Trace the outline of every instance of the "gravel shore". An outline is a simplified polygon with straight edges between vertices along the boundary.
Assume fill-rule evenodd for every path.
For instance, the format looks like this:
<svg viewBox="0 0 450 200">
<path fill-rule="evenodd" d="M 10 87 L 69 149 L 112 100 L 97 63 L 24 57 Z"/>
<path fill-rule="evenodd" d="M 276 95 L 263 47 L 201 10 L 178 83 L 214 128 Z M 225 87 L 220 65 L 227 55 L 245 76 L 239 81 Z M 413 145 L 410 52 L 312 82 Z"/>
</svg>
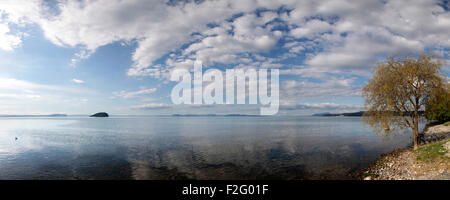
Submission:
<svg viewBox="0 0 450 200">
<path fill-rule="evenodd" d="M 450 126 L 439 125 L 430 127 L 421 134 L 420 141 L 422 145 L 419 149 L 415 151 L 410 148 L 398 150 L 392 152 L 384 155 L 374 163 L 360 173 L 359 178 L 365 180 L 450 180 Z"/>
</svg>

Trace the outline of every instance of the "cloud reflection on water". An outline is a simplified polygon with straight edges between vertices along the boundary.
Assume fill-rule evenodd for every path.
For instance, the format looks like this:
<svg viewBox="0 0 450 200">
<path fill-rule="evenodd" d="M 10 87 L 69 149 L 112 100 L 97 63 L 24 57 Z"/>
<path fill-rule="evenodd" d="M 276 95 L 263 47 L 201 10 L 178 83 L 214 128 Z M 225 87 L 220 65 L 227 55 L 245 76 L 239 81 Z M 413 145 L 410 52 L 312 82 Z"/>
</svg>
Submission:
<svg viewBox="0 0 450 200">
<path fill-rule="evenodd" d="M 407 133 L 384 141 L 378 138 L 360 123 L 359 118 L 343 117 L 337 118 L 315 117 L 162 117 L 149 117 L 145 118 L 120 118 L 98 119 L 83 118 L 73 119 L 36 119 L 25 128 L 18 125 L 29 121 L 22 119 L 0 119 L 1 123 L 16 124 L 0 129 L 0 179 L 350 179 L 348 175 L 365 166 L 383 153 L 409 145 L 410 137 Z M 6 141 L 15 135 L 20 135 L 17 143 Z"/>
</svg>

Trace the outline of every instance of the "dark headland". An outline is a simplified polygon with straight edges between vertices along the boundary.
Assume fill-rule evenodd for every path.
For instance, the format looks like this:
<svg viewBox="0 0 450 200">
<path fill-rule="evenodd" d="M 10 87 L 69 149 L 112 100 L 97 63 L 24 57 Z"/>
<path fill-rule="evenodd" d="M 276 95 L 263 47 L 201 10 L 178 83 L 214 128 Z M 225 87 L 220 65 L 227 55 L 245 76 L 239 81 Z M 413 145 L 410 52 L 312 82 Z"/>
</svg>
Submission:
<svg viewBox="0 0 450 200">
<path fill-rule="evenodd" d="M 109 117 L 109 115 L 105 112 L 98 112 L 100 113 L 96 113 L 90 116 L 91 117 Z"/>
</svg>

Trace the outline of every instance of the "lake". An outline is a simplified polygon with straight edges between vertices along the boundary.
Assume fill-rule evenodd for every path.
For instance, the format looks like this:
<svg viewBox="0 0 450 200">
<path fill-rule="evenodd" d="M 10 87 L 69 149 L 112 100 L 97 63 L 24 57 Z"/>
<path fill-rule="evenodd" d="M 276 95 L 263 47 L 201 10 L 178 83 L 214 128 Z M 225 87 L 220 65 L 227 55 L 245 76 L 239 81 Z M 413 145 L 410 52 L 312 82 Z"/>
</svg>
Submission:
<svg viewBox="0 0 450 200">
<path fill-rule="evenodd" d="M 280 179 L 284 180 L 297 179 L 352 179 L 352 175 L 375 160 L 382 154 L 400 148 L 406 147 L 412 143 L 411 131 L 400 133 L 388 138 L 379 138 L 370 129 L 362 124 L 360 117 L 266 116 L 262 117 L 246 116 L 232 116 L 183 117 L 165 116 L 125 117 L 114 116 L 109 118 L 67 117 L 42 118 L 44 117 L 0 118 L 0 179 L 177 179 Z"/>
</svg>

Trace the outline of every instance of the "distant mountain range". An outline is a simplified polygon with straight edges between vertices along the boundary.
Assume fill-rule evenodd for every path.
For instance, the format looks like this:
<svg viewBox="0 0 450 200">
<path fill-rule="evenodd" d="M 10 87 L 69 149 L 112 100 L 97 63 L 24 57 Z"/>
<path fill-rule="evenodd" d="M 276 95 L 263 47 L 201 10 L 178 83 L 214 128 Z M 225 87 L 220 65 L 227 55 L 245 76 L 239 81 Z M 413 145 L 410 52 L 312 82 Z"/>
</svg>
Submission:
<svg viewBox="0 0 450 200">
<path fill-rule="evenodd" d="M 0 115 L 0 117 L 66 117 L 69 115 L 65 114 L 52 114 L 48 115 Z"/>
<path fill-rule="evenodd" d="M 259 117 L 261 115 L 256 115 L 238 114 L 227 114 L 223 115 L 211 114 L 174 114 L 171 116 L 178 117 L 250 117 L 248 116 L 254 117 L 258 116 Z"/>
<path fill-rule="evenodd" d="M 311 116 L 326 116 L 324 117 L 333 116 L 363 116 L 365 112 L 366 111 L 358 111 L 358 112 L 340 113 L 331 113 L 327 112 L 323 113 L 316 113 Z M 406 112 L 404 112 L 404 115 L 412 115 L 412 112 L 409 113 L 409 114 Z M 424 111 L 419 111 L 419 115 L 423 115 L 424 113 Z M 395 115 L 400 116 L 400 113 L 395 113 Z"/>
<path fill-rule="evenodd" d="M 330 112 L 322 113 L 318 113 L 311 115 L 314 116 L 361 116 L 363 115 L 365 111 L 359 111 L 359 112 L 343 113 L 328 113 Z"/>
</svg>

